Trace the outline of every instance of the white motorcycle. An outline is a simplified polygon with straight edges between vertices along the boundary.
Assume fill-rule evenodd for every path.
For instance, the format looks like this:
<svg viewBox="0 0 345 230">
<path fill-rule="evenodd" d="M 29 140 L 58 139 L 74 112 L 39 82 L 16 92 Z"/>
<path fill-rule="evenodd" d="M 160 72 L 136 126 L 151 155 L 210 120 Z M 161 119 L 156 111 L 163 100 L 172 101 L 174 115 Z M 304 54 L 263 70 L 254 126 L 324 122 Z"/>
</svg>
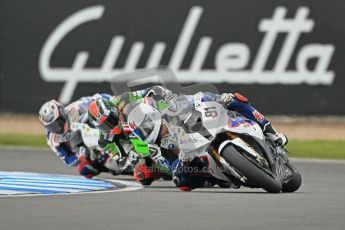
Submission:
<svg viewBox="0 0 345 230">
<path fill-rule="evenodd" d="M 83 141 L 83 143 L 88 150 L 89 157 L 91 161 L 97 161 L 101 156 L 105 154 L 102 149 L 99 145 L 98 143 L 99 137 L 99 130 L 94 128 L 91 128 L 88 124 L 84 123 L 73 122 L 71 125 L 71 130 L 75 132 L 79 132 Z M 116 175 L 120 172 L 123 172 L 122 171 L 117 162 L 117 158 L 115 157 L 110 157 L 103 163 L 105 168 L 109 170 L 112 174 Z"/>
<path fill-rule="evenodd" d="M 134 177 L 136 180 L 144 185 L 149 185 L 156 179 L 162 178 L 165 180 L 172 180 L 171 172 L 167 170 L 168 166 L 166 166 L 164 161 L 162 161 L 162 154 L 160 151 L 159 147 L 152 146 L 148 146 L 139 139 L 133 135 L 133 138 L 129 138 L 128 142 L 123 142 L 122 145 L 123 150 L 127 153 L 135 152 L 135 156 L 139 156 L 139 159 L 134 160 L 131 158 L 123 164 L 119 165 L 118 160 L 118 156 L 114 156 L 109 158 L 104 162 L 104 166 L 114 175 L 120 174 L 131 175 L 135 172 L 138 167 L 144 164 L 155 168 L 159 174 L 157 174 L 157 178 L 151 178 L 147 179 L 144 174 L 140 175 L 134 174 Z M 78 123 L 76 122 L 71 124 L 71 130 L 75 132 L 80 132 L 83 142 L 90 152 L 90 158 L 93 160 L 97 159 L 99 155 L 104 154 L 102 148 L 98 145 L 99 135 L 99 130 L 91 127 L 85 123 Z M 137 162 L 132 165 L 133 162 Z"/>
<path fill-rule="evenodd" d="M 94 128 L 92 128 L 87 124 L 86 123 L 72 122 L 71 126 L 71 130 L 75 132 L 80 132 L 84 145 L 90 149 L 94 149 L 101 150 L 101 149 L 98 144 L 99 136 L 99 130 Z"/>
<path fill-rule="evenodd" d="M 234 112 L 226 110 L 222 105 L 215 101 L 202 101 L 203 93 L 199 93 L 194 96 L 193 108 L 189 109 L 184 109 L 182 118 L 167 119 L 169 128 L 176 135 L 181 153 L 187 157 L 207 159 L 207 171 L 215 178 L 222 181 L 253 188 L 262 188 L 268 192 L 272 193 L 287 192 L 294 192 L 300 187 L 302 180 L 301 175 L 293 165 L 289 161 L 286 150 L 282 147 L 278 146 L 266 139 L 260 127 L 256 122 L 249 120 Z M 144 101 L 135 105 L 129 114 L 128 119 L 130 125 L 133 130 L 143 141 L 152 142 L 150 138 L 150 134 L 156 132 L 163 123 L 162 118 L 163 114 L 155 108 L 159 108 L 152 102 L 147 103 L 143 102 L 148 100 L 142 100 Z"/>
</svg>

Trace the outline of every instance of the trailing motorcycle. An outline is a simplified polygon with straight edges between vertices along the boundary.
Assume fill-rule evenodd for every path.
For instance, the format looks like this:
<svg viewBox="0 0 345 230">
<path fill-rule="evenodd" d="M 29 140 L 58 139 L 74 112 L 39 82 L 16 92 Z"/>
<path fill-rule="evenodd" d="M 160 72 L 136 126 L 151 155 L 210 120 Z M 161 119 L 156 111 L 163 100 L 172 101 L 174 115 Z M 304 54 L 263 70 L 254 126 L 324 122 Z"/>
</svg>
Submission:
<svg viewBox="0 0 345 230">
<path fill-rule="evenodd" d="M 135 179 L 139 182 L 144 185 L 149 185 L 155 180 L 162 178 L 165 180 L 171 180 L 172 176 L 171 172 L 165 164 L 160 149 L 155 148 L 154 146 L 148 147 L 148 145 L 139 139 L 132 135 L 133 138 L 128 138 L 130 139 L 121 145 L 126 153 L 133 151 L 138 155 L 138 162 L 121 173 L 133 175 Z M 73 131 L 77 131 L 81 133 L 81 136 L 85 145 L 89 150 L 91 154 L 94 159 L 98 158 L 102 154 L 104 154 L 98 144 L 99 134 L 99 130 L 91 127 L 84 123 L 72 123 L 71 128 Z M 118 166 L 116 163 L 114 168 L 110 161 L 109 165 L 104 166 L 116 175 L 115 167 L 118 171 Z"/>
</svg>

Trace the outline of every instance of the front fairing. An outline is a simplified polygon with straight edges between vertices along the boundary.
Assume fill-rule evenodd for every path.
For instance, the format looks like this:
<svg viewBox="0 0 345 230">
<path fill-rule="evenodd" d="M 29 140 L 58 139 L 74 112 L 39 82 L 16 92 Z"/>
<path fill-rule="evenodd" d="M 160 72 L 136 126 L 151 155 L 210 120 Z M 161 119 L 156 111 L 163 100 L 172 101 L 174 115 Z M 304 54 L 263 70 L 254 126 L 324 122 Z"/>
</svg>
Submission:
<svg viewBox="0 0 345 230">
<path fill-rule="evenodd" d="M 232 112 L 229 117 L 229 121 L 227 125 L 224 129 L 233 133 L 244 134 L 258 138 L 260 140 L 264 140 L 264 135 L 262 130 L 260 126 L 254 121 L 245 118 L 237 113 L 233 112 Z"/>
<path fill-rule="evenodd" d="M 264 141 L 264 135 L 259 125 L 255 122 L 251 120 L 245 118 L 241 115 L 235 112 L 226 110 L 222 105 L 214 101 L 202 102 L 199 95 L 196 95 L 194 100 L 195 104 L 195 111 L 198 111 L 200 116 L 200 130 L 196 132 L 190 133 L 180 126 L 170 126 L 175 128 L 174 132 L 179 139 L 181 148 L 187 151 L 192 151 L 198 149 L 202 146 L 208 145 L 218 134 L 228 131 L 234 133 L 243 134 L 254 137 L 259 140 Z M 187 119 L 182 122 L 185 123 L 191 120 L 196 120 L 198 119 L 190 119 L 187 115 Z M 196 124 L 199 123 L 198 120 Z"/>
</svg>

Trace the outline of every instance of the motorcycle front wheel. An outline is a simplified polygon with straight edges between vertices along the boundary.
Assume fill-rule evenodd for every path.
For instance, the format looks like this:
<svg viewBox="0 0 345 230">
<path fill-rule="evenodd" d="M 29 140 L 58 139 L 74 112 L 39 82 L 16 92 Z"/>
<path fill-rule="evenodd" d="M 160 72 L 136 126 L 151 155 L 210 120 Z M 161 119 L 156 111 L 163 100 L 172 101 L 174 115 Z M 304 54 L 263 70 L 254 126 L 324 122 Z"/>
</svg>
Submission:
<svg viewBox="0 0 345 230">
<path fill-rule="evenodd" d="M 282 185 L 280 180 L 274 178 L 269 175 L 249 160 L 241 153 L 231 145 L 227 145 L 221 152 L 222 157 L 232 166 L 235 168 L 247 178 L 250 184 L 254 184 L 258 187 L 262 188 L 270 193 L 278 193 L 282 191 Z"/>
<path fill-rule="evenodd" d="M 289 169 L 292 174 L 287 180 L 283 182 L 282 192 L 289 193 L 295 192 L 296 191 L 300 188 L 302 181 L 302 177 L 300 173 L 291 163 L 287 163 L 286 165 Z"/>
</svg>

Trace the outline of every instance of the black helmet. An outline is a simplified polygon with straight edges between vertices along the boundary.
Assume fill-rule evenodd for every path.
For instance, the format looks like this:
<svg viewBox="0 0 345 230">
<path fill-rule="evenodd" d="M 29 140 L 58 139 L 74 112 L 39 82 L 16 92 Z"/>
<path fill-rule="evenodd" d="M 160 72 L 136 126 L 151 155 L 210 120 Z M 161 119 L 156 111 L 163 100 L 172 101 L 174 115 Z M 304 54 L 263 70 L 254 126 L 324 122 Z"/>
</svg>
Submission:
<svg viewBox="0 0 345 230">
<path fill-rule="evenodd" d="M 105 133 L 120 134 L 122 129 L 121 123 L 121 115 L 115 104 L 108 100 L 103 98 L 97 98 L 99 99 L 94 99 L 90 104 L 88 110 L 88 114 L 90 122 L 97 128 L 101 130 L 101 131 Z"/>
</svg>

